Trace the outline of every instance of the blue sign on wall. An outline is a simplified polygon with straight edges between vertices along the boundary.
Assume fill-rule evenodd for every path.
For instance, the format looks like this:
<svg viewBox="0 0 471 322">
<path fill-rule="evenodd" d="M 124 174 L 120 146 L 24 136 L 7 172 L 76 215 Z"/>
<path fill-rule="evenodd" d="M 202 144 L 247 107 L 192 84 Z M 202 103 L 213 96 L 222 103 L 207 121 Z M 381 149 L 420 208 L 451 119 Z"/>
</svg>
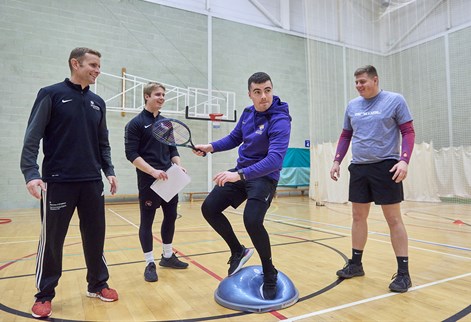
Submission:
<svg viewBox="0 0 471 322">
<path fill-rule="evenodd" d="M 310 140 L 305 140 L 305 145 L 303 146 L 307 147 L 310 147 Z"/>
</svg>

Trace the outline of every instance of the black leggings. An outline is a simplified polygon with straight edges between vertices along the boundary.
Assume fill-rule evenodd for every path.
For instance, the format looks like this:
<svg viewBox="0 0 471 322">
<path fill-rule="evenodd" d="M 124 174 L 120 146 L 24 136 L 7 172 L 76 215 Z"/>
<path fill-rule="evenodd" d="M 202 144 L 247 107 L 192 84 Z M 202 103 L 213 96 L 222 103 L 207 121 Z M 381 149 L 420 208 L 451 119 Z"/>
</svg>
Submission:
<svg viewBox="0 0 471 322">
<path fill-rule="evenodd" d="M 163 213 L 163 218 L 160 231 L 163 244 L 172 244 L 175 231 L 175 222 L 177 218 L 178 195 L 171 199 L 168 203 L 162 200 L 152 191 L 152 192 L 157 198 L 152 200 L 148 199 L 143 199 L 141 194 L 140 207 L 140 216 L 139 237 L 142 249 L 145 254 L 153 250 L 153 236 L 152 229 L 157 207 L 161 206 Z"/>
<path fill-rule="evenodd" d="M 226 183 L 224 187 L 216 186 L 205 200 L 202 206 L 202 212 L 204 217 L 212 227 L 226 242 L 230 248 L 232 253 L 240 251 L 240 243 L 236 236 L 228 219 L 222 212 L 230 206 L 237 208 L 246 198 L 247 200 L 243 215 L 244 224 L 254 246 L 263 262 L 271 258 L 271 251 L 269 235 L 263 224 L 265 215 L 270 205 L 276 186 L 276 181 L 265 178 L 259 178 L 246 182 Z"/>
</svg>

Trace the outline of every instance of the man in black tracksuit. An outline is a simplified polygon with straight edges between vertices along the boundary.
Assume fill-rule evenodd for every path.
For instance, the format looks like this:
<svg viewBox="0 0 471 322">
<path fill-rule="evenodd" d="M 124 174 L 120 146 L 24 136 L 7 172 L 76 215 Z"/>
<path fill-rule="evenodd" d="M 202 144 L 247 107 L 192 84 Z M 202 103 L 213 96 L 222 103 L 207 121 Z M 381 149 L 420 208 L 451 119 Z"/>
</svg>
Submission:
<svg viewBox="0 0 471 322">
<path fill-rule="evenodd" d="M 166 172 L 173 164 L 180 166 L 180 157 L 176 147 L 162 144 L 152 136 L 152 126 L 156 121 L 165 118 L 159 113 L 165 101 L 165 88 L 162 84 L 151 82 L 144 86 L 143 93 L 145 104 L 144 110 L 128 122 L 125 128 L 125 151 L 127 159 L 136 167 L 139 194 L 140 214 L 139 238 L 146 262 L 146 267 L 144 271 L 144 279 L 148 282 L 156 282 L 158 279 L 153 251 L 153 238 L 152 227 L 157 207 L 162 207 L 163 213 L 163 220 L 161 225 L 162 251 L 162 256 L 159 263 L 160 266 L 181 269 L 187 268 L 188 264 L 179 260 L 173 252 L 172 244 L 175 230 L 175 222 L 177 218 L 178 194 L 167 202 L 154 192 L 151 188 L 152 183 L 157 179 L 164 180 L 168 178 Z"/>
<path fill-rule="evenodd" d="M 55 289 L 62 272 L 62 251 L 69 224 L 76 208 L 80 221 L 80 228 L 87 269 L 87 296 L 99 298 L 106 302 L 118 300 L 118 293 L 108 287 L 107 281 L 109 277 L 106 262 L 103 255 L 105 231 L 104 188 L 101 175 L 102 169 L 111 185 L 111 194 L 117 191 L 117 181 L 111 159 L 111 151 L 108 138 L 105 104 L 102 98 L 90 91 L 89 85 L 94 83 L 100 72 L 100 53 L 92 49 L 79 47 L 72 50 L 69 59 L 71 77 L 62 82 L 41 89 L 33 106 L 26 130 L 21 157 L 21 168 L 30 194 L 41 201 L 41 218 L 42 224 L 37 256 L 36 277 L 36 285 L 38 292 L 35 296 L 36 300 L 32 308 L 32 317 L 41 318 L 52 315 L 51 302 L 55 295 Z M 37 162 L 39 145 L 42 139 L 44 156 L 41 176 Z"/>
</svg>

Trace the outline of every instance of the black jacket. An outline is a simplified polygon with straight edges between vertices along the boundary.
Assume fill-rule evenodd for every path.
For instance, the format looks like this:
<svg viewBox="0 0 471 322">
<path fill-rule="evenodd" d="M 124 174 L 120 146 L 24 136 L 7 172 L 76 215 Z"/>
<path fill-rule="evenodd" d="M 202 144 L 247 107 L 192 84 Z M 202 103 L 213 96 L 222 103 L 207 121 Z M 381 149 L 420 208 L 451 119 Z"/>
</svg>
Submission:
<svg viewBox="0 0 471 322">
<path fill-rule="evenodd" d="M 174 146 L 169 146 L 160 142 L 152 136 L 152 126 L 156 121 L 164 118 L 160 113 L 154 118 L 153 114 L 145 109 L 129 121 L 125 128 L 125 150 L 126 158 L 132 163 L 136 158 L 141 157 L 149 164 L 156 169 L 165 171 L 171 167 L 172 163 L 171 159 L 175 156 L 179 156 L 178 149 Z M 138 169 L 136 168 L 139 175 L 149 176 Z"/>
<path fill-rule="evenodd" d="M 46 182 L 72 182 L 101 180 L 101 169 L 107 176 L 114 175 L 114 168 L 111 161 L 111 149 L 109 143 L 106 119 L 106 106 L 104 100 L 87 88 L 82 89 L 80 85 L 71 83 L 68 78 L 62 82 L 40 89 L 34 104 L 28 121 L 21 158 L 21 170 L 27 182 L 41 177 L 37 163 L 39 144 L 42 139 L 44 157 L 42 165 L 42 180 Z"/>
</svg>

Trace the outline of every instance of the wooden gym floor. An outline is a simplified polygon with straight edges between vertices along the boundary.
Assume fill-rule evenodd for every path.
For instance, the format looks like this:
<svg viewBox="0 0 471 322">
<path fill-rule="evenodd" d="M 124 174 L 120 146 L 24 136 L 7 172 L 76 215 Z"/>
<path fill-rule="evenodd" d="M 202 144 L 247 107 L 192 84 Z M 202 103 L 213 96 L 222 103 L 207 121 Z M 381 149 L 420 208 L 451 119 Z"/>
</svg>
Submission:
<svg viewBox="0 0 471 322">
<path fill-rule="evenodd" d="M 389 293 L 388 286 L 396 267 L 396 262 L 389 239 L 388 229 L 379 207 L 372 206 L 369 221 L 369 237 L 364 256 L 365 276 L 343 281 L 336 278 L 335 271 L 343 267 L 350 254 L 350 233 L 351 213 L 349 204 L 329 204 L 319 206 L 305 195 L 275 198 L 266 218 L 266 226 L 270 234 L 275 266 L 292 280 L 299 291 L 299 302 L 286 309 L 261 314 L 234 311 L 218 305 L 214 300 L 214 292 L 227 273 L 229 253 L 225 244 L 203 219 L 200 210 L 201 201 L 181 202 L 173 248 L 191 265 L 185 270 L 175 270 L 158 267 L 159 282 L 149 284 L 143 280 L 144 262 L 138 238 L 139 213 L 137 203 L 107 204 L 107 235 L 105 253 L 110 273 L 109 285 L 119 291 L 120 301 L 108 303 L 86 297 L 85 267 L 77 216 L 72 219 L 64 249 L 63 272 L 53 304 L 52 321 L 279 321 L 471 321 L 471 204 L 403 202 L 402 206 L 403 216 L 409 235 L 409 255 L 413 287 L 405 294 Z M 30 310 L 33 303 L 35 258 L 40 226 L 38 209 L 0 211 L 0 321 L 23 321 L 31 319 Z M 240 208 L 226 212 L 243 244 L 252 248 L 251 241 L 244 230 Z M 161 253 L 160 236 L 161 209 L 157 211 L 154 227 L 154 251 L 157 259 Z M 256 252 L 246 265 L 261 265 Z"/>
</svg>

